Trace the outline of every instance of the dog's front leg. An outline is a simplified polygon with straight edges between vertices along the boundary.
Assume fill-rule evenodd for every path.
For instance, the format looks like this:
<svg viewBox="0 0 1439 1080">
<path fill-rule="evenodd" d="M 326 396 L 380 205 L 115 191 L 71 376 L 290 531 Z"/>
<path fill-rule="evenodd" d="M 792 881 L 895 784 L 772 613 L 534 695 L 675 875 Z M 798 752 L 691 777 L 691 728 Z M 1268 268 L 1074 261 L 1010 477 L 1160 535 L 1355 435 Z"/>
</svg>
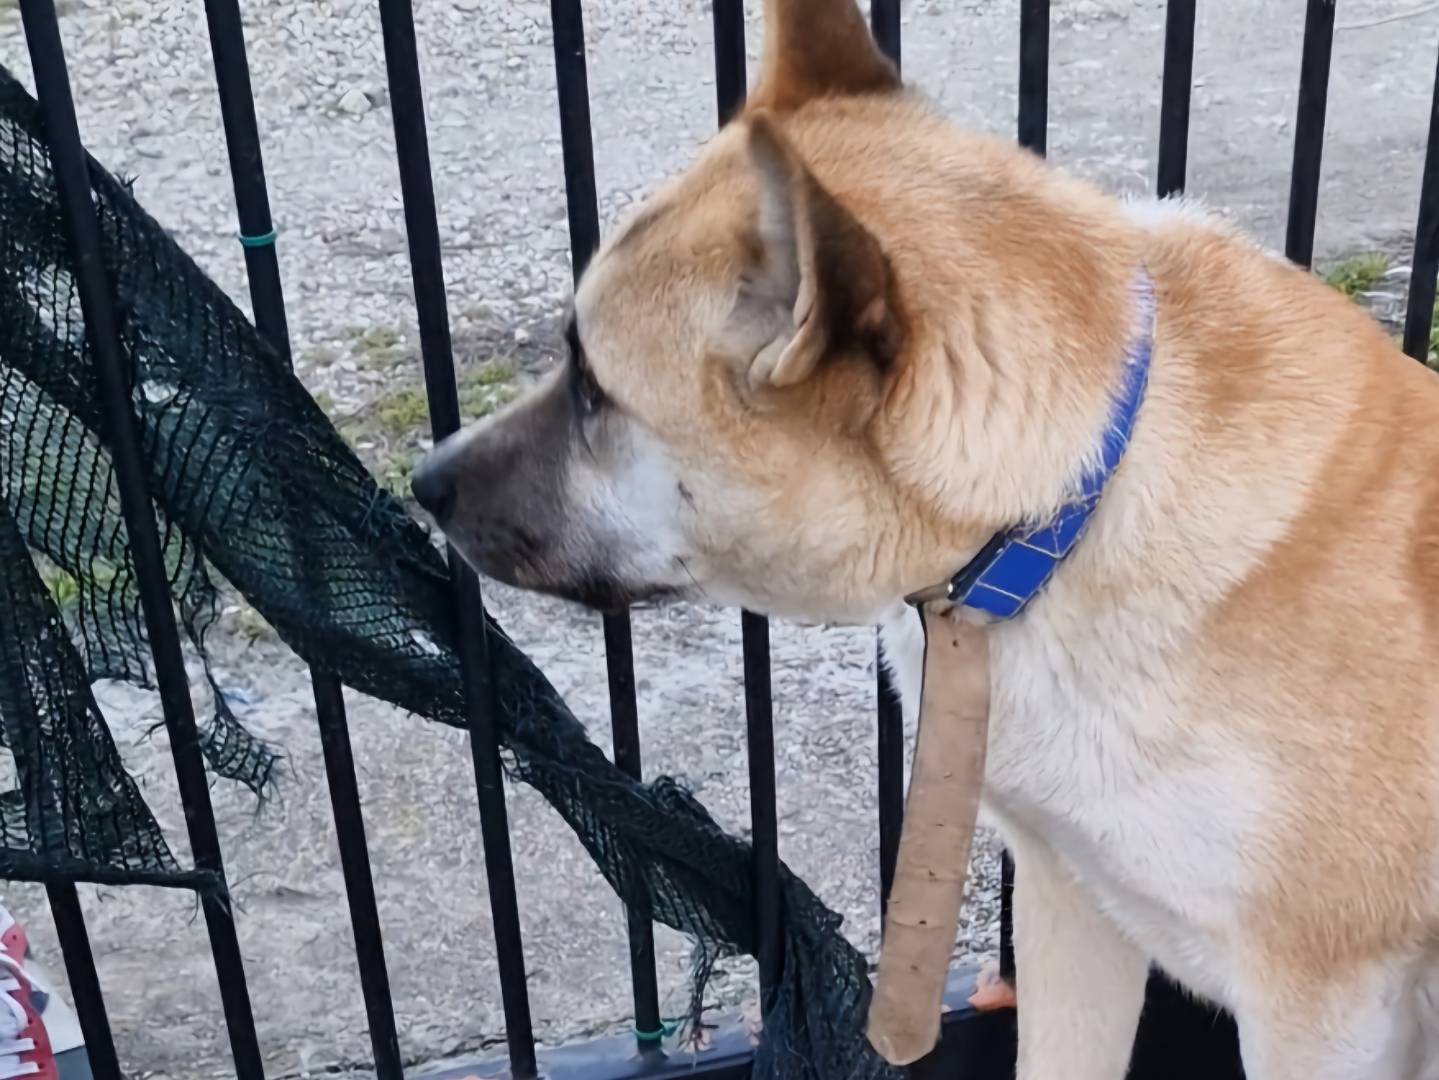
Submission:
<svg viewBox="0 0 1439 1080">
<path fill-rule="evenodd" d="M 1015 862 L 1014 925 L 1019 1041 L 1017 1080 L 1123 1080 L 1128 1067 L 1144 997 L 1148 968 L 1146 957 L 1122 937 L 1109 919 L 1096 909 L 1069 872 L 1059 864 L 1047 846 L 1031 836 L 1007 836 Z"/>
</svg>

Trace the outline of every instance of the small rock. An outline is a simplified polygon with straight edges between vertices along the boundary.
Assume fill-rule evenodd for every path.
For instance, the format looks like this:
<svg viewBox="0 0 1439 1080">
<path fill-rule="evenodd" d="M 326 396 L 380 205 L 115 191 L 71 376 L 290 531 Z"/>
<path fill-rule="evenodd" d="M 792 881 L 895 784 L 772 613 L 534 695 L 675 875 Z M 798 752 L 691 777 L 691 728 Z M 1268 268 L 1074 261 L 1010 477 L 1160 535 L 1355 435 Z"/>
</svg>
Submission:
<svg viewBox="0 0 1439 1080">
<path fill-rule="evenodd" d="M 232 705 L 253 706 L 264 700 L 265 696 L 262 692 L 252 688 L 232 685 L 223 685 L 220 689 L 223 697 Z"/>
<path fill-rule="evenodd" d="M 366 113 L 371 109 L 372 104 L 368 96 L 361 90 L 357 88 L 349 88 L 340 98 L 336 106 L 341 112 L 351 115 L 358 116 Z"/>
<path fill-rule="evenodd" d="M 529 331 L 523 328 L 519 328 L 514 331 L 513 337 L 515 344 L 521 346 L 529 344 L 532 340 L 532 336 Z"/>
</svg>

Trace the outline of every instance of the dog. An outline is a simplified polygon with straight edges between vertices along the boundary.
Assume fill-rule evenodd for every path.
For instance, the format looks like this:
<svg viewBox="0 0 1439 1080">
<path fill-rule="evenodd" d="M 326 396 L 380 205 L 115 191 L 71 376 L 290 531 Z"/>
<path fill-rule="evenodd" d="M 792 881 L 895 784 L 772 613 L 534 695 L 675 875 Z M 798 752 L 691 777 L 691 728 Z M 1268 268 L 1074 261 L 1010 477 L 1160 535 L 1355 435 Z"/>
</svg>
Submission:
<svg viewBox="0 0 1439 1080">
<path fill-rule="evenodd" d="M 923 636 L 905 597 L 950 581 L 992 542 L 1073 506 L 1080 477 L 1104 473 L 1082 533 L 1020 611 L 995 615 L 989 633 L 992 705 L 983 808 L 1014 856 L 1020 1080 L 1120 1080 L 1125 1074 L 1151 964 L 1236 1017 L 1249 1080 L 1409 1080 L 1439 1076 L 1439 378 L 1403 355 L 1355 303 L 1182 203 L 1123 204 L 1007 142 L 958 130 L 899 82 L 851 0 L 768 0 L 762 70 L 743 110 L 603 243 L 575 290 L 566 362 L 514 405 L 439 445 L 414 476 L 414 492 L 469 563 L 489 577 L 605 610 L 644 600 L 700 598 L 803 621 L 882 625 L 885 656 L 912 712 L 918 699 Z M 1104 463 L 1105 436 L 1141 362 L 1143 378 L 1118 462 Z"/>
</svg>

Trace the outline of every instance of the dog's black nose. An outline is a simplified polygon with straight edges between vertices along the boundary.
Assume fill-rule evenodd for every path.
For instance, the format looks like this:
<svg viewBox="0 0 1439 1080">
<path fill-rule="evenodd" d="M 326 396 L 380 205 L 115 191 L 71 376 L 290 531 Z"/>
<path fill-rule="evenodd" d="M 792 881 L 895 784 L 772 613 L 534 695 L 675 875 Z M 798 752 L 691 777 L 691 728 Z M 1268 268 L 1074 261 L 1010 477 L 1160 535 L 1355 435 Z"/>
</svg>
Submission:
<svg viewBox="0 0 1439 1080">
<path fill-rule="evenodd" d="M 441 524 L 448 516 L 454 500 L 455 488 L 453 475 L 448 462 L 432 455 L 414 471 L 411 480 L 411 488 L 416 501 Z"/>
</svg>

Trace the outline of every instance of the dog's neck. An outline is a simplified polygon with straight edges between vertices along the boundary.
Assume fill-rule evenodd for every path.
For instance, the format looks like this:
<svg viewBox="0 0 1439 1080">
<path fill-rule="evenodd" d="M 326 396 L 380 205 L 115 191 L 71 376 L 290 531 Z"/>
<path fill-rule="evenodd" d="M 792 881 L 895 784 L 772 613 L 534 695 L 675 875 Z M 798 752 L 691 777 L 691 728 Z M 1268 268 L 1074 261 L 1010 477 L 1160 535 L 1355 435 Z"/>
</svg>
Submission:
<svg viewBox="0 0 1439 1080">
<path fill-rule="evenodd" d="M 1145 395 L 1153 346 L 1154 310 L 1153 284 L 1146 270 L 1139 270 L 1134 288 L 1137 325 L 1104 428 L 1096 435 L 1093 460 L 1085 463 L 1061 508 L 1043 520 L 1020 522 L 998 530 L 974 557 L 947 580 L 906 598 L 913 605 L 944 601 L 1001 621 L 1017 617 L 1041 590 L 1082 537 L 1112 477 L 1122 461 Z"/>
<path fill-rule="evenodd" d="M 949 291 L 964 298 L 943 307 L 944 281 L 925 281 L 926 340 L 915 340 L 916 361 L 900 373 L 889 402 L 894 406 L 881 444 L 888 450 L 886 466 L 902 502 L 895 549 L 903 563 L 907 589 L 946 583 L 997 533 L 1049 521 L 1071 503 L 1077 486 L 1101 458 L 1101 435 L 1109 423 L 1138 342 L 1152 339 L 1148 322 L 1153 286 L 1135 293 L 1136 268 L 1146 261 L 1138 233 L 1105 222 L 1111 243 L 1102 253 L 1060 251 L 1041 275 L 1035 266 L 1010 281 L 992 279 L 971 285 L 956 280 Z M 1072 288 L 1073 278 L 1087 283 L 1083 291 Z M 1122 262 L 1109 256 L 1118 249 L 1128 257 Z"/>
</svg>

